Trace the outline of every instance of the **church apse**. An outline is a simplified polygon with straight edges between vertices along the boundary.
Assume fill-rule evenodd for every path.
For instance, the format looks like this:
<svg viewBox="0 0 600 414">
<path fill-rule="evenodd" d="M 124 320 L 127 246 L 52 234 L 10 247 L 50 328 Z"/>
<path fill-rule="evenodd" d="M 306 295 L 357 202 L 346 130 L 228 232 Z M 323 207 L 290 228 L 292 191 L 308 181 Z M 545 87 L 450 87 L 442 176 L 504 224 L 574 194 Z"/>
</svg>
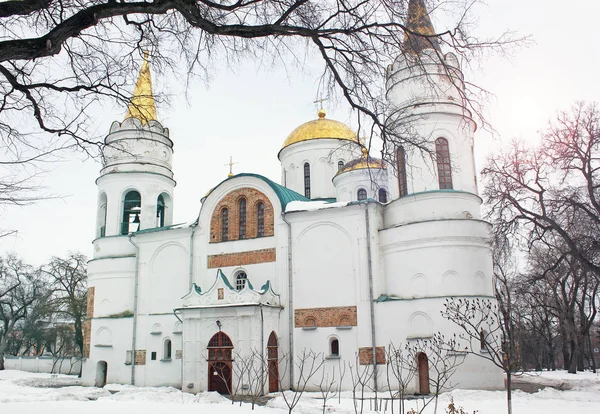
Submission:
<svg viewBox="0 0 600 414">
<path fill-rule="evenodd" d="M 210 226 L 210 243 L 217 243 L 221 242 L 272 236 L 274 235 L 274 212 L 273 207 L 269 199 L 264 193 L 252 188 L 241 188 L 231 192 L 221 199 L 213 211 Z M 222 213 L 226 210 L 226 214 Z"/>
</svg>

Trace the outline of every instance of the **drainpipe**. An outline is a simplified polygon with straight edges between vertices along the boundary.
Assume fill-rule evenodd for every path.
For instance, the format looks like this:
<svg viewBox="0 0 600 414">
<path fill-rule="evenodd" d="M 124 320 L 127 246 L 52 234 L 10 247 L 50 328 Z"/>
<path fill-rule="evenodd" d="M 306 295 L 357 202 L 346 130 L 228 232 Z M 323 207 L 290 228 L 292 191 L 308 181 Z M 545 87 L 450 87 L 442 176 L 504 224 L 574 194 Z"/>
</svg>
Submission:
<svg viewBox="0 0 600 414">
<path fill-rule="evenodd" d="M 371 325 L 372 355 L 372 361 L 374 376 L 373 375 L 374 386 L 374 390 L 377 391 L 377 371 L 376 348 L 376 341 L 374 303 L 373 273 L 372 269 L 371 246 L 371 242 L 370 221 L 368 211 L 369 203 L 365 203 L 365 220 L 366 234 L 368 274 L 369 286 L 370 317 Z"/>
<path fill-rule="evenodd" d="M 180 323 L 182 323 L 181 343 L 181 347 L 182 353 L 183 354 L 183 346 L 184 342 L 183 333 L 183 322 L 181 318 L 177 315 L 177 311 L 180 309 L 174 309 L 173 312 L 174 316 L 178 319 Z M 184 368 L 184 360 L 182 355 L 180 367 L 180 381 L 182 390 L 183 390 Z M 172 345 L 173 343 L 175 341 L 172 341 Z"/>
<path fill-rule="evenodd" d="M 294 379 L 294 366 L 293 329 L 293 296 L 292 263 L 292 230 L 291 223 L 285 218 L 285 212 L 282 212 L 282 220 L 287 224 L 288 228 L 288 279 L 289 283 L 288 290 L 288 314 L 289 344 L 290 353 L 289 354 L 289 365 L 290 371 L 289 375 L 290 379 L 290 389 L 293 389 Z"/>
<path fill-rule="evenodd" d="M 136 342 L 137 320 L 138 293 L 139 271 L 139 246 L 132 240 L 133 234 L 130 233 L 128 237 L 129 242 L 135 247 L 136 251 L 136 260 L 134 274 L 134 292 L 133 313 L 132 344 L 131 367 L 131 385 L 135 385 L 135 356 Z"/>
<path fill-rule="evenodd" d="M 189 246 L 190 246 L 189 259 L 189 288 L 191 291 L 193 284 L 193 259 L 194 235 L 199 221 L 199 217 L 192 225 L 192 229 L 190 237 L 190 241 Z"/>
</svg>

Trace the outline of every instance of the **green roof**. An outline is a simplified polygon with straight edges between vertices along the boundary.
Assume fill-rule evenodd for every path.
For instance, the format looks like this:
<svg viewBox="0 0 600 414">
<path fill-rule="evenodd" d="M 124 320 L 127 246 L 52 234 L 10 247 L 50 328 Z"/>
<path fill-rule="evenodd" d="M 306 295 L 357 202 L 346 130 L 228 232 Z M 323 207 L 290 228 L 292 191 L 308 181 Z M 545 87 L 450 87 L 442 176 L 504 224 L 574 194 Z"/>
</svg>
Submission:
<svg viewBox="0 0 600 414">
<path fill-rule="evenodd" d="M 224 180 L 212 189 L 206 196 L 207 198 L 213 190 L 225 182 L 229 180 L 241 177 L 252 177 L 260 179 L 264 181 L 271 187 L 278 197 L 281 205 L 282 211 L 284 211 L 288 203 L 292 201 L 311 201 L 310 199 L 288 188 L 276 183 L 273 181 L 263 176 L 258 174 L 248 173 L 240 173 Z"/>
</svg>

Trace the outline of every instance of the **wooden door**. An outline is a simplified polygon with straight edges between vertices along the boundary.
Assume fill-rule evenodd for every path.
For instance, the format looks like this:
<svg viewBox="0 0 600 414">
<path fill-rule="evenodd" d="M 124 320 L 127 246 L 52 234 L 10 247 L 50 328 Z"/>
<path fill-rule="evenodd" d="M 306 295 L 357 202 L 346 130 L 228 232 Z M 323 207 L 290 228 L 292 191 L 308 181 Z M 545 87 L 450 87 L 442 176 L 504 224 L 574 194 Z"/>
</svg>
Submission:
<svg viewBox="0 0 600 414">
<path fill-rule="evenodd" d="M 428 359 L 425 353 L 419 353 L 417 358 L 418 362 L 418 367 L 419 389 L 419 394 L 430 394 L 429 383 L 429 374 Z"/>
<path fill-rule="evenodd" d="M 269 385 L 269 393 L 276 392 L 279 390 L 278 360 L 278 343 L 277 338 L 275 332 L 272 332 L 269 337 L 267 346 L 268 354 L 268 363 Z"/>
<path fill-rule="evenodd" d="M 224 362 L 209 362 L 209 385 L 208 390 L 217 392 L 224 395 L 229 395 L 231 388 L 231 364 Z"/>
<path fill-rule="evenodd" d="M 232 355 L 233 345 L 231 340 L 224 332 L 219 332 L 211 338 L 207 347 L 208 351 L 208 391 L 215 391 L 227 395 L 231 393 L 232 375 Z"/>
</svg>

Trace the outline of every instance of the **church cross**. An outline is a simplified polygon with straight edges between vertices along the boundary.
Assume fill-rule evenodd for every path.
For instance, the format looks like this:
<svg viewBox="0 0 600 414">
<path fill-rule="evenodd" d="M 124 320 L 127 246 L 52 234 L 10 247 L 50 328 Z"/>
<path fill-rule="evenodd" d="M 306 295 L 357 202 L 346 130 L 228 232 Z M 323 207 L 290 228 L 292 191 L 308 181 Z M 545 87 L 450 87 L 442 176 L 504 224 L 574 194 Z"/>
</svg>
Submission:
<svg viewBox="0 0 600 414">
<path fill-rule="evenodd" d="M 323 98 L 321 95 L 320 99 L 315 100 L 313 103 L 319 103 L 320 105 L 320 109 L 323 108 L 323 101 L 330 99 L 328 98 Z"/>
<path fill-rule="evenodd" d="M 229 163 L 223 165 L 225 166 L 229 166 L 229 172 L 228 176 L 229 178 L 234 176 L 232 169 L 233 165 L 238 164 L 237 162 L 233 162 L 232 160 L 232 156 L 230 156 L 230 160 Z"/>
</svg>

